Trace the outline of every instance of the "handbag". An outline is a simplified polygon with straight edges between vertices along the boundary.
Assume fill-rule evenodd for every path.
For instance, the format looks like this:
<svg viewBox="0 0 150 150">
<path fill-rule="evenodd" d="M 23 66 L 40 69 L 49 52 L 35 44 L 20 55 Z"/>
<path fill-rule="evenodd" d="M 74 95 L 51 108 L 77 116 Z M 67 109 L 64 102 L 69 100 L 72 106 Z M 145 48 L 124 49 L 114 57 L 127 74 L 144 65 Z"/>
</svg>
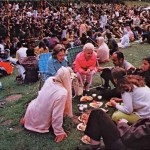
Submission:
<svg viewBox="0 0 150 150">
<path fill-rule="evenodd" d="M 79 81 L 78 77 L 77 79 L 76 77 L 74 80 L 73 78 L 72 85 L 74 92 L 75 96 L 79 96 L 83 94 L 83 87 Z"/>
<path fill-rule="evenodd" d="M 137 122 L 132 125 L 127 127 L 123 126 L 121 127 L 120 125 L 120 128 L 124 129 L 124 134 L 123 132 L 121 138 L 124 144 L 128 147 L 136 149 L 141 149 L 143 150 L 150 149 L 150 118 L 142 118 L 144 119 L 139 119 Z"/>
</svg>

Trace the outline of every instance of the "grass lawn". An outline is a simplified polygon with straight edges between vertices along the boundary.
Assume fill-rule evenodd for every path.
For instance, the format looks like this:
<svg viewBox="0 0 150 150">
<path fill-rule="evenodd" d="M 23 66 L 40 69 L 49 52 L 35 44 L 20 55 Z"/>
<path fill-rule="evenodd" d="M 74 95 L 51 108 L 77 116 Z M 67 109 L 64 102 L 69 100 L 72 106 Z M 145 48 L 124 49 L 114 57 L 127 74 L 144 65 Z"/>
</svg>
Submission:
<svg viewBox="0 0 150 150">
<path fill-rule="evenodd" d="M 68 134 L 68 138 L 62 142 L 60 143 L 55 143 L 54 141 L 54 137 L 51 133 L 43 134 L 36 133 L 25 130 L 22 126 L 19 125 L 19 121 L 22 116 L 23 116 L 26 109 L 28 103 L 34 98 L 35 98 L 38 92 L 38 87 L 39 83 L 38 82 L 34 84 L 24 85 L 18 85 L 15 80 L 16 73 L 16 69 L 12 75 L 2 78 L 0 80 L 2 82 L 4 89 L 0 91 L 0 103 L 5 102 L 5 104 L 1 106 L 0 111 L 0 150 L 73 150 L 77 145 L 81 144 L 80 139 L 83 133 L 79 131 L 77 131 L 76 126 L 76 124 L 71 122 L 72 121 L 68 118 L 67 117 L 64 121 L 64 127 Z M 137 67 L 140 66 L 143 57 L 150 55 L 150 45 L 146 44 L 140 45 L 142 44 L 132 44 L 132 47 L 122 50 L 124 52 L 125 56 L 126 59 Z M 77 98 L 73 100 L 73 106 L 74 114 L 78 114 L 77 104 L 79 103 L 79 97 L 77 97 Z M 14 94 L 22 94 L 22 96 L 19 100 L 15 101 L 16 97 L 15 98 L 15 99 L 8 97 L 9 96 Z M 97 74 L 94 78 L 93 85 L 99 85 L 100 81 L 99 77 Z M 112 66 L 111 62 L 106 66 Z M 90 92 L 92 93 L 98 92 L 93 90 L 93 91 Z M 113 111 L 111 108 L 109 112 Z"/>
<path fill-rule="evenodd" d="M 139 0 L 135 1 L 133 1 L 127 0 L 129 1 L 125 1 L 125 2 L 127 5 L 132 7 L 136 5 L 139 6 L 149 6 L 150 4 L 149 2 L 137 1 Z"/>
</svg>

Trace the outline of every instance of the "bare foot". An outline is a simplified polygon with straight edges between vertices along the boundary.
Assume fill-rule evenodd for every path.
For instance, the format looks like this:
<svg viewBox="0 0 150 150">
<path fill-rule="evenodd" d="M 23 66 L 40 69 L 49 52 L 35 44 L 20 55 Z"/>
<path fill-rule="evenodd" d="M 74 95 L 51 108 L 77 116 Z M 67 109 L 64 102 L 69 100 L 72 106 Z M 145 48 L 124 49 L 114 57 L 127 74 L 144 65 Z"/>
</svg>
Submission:
<svg viewBox="0 0 150 150">
<path fill-rule="evenodd" d="M 22 125 L 23 126 L 25 122 L 25 120 L 26 119 L 22 118 L 20 120 L 20 125 Z"/>
</svg>

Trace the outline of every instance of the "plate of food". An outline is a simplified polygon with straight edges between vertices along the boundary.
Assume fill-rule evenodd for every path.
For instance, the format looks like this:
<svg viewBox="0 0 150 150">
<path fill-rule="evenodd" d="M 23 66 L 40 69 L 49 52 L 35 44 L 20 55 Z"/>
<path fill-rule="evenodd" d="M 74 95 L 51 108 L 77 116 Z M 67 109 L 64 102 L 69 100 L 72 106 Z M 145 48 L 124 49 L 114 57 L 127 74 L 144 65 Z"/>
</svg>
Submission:
<svg viewBox="0 0 150 150">
<path fill-rule="evenodd" d="M 107 107 L 109 107 L 107 106 L 112 107 L 112 105 L 110 101 L 106 103 L 105 106 Z"/>
<path fill-rule="evenodd" d="M 80 123 L 77 125 L 77 129 L 80 131 L 85 131 L 86 125 L 83 124 L 85 123 Z"/>
<path fill-rule="evenodd" d="M 90 144 L 90 137 L 86 135 L 84 135 L 81 139 L 81 141 L 85 144 Z"/>
<path fill-rule="evenodd" d="M 103 102 L 93 101 L 95 102 L 90 103 L 89 105 L 94 108 L 98 108 L 102 106 L 103 104 Z"/>
<path fill-rule="evenodd" d="M 81 102 L 86 102 L 94 100 L 93 99 L 93 97 L 91 96 L 82 96 L 80 99 Z"/>
<path fill-rule="evenodd" d="M 78 120 L 81 122 L 85 122 L 88 118 L 89 115 L 85 113 L 82 113 L 82 115 L 78 117 Z"/>
</svg>

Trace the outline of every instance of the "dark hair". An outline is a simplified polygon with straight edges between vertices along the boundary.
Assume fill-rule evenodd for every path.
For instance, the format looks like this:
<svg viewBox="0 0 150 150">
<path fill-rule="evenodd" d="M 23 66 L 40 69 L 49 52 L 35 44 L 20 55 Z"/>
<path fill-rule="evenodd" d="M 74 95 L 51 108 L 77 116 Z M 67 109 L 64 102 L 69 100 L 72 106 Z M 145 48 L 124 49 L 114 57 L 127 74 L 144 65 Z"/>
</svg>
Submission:
<svg viewBox="0 0 150 150">
<path fill-rule="evenodd" d="M 112 36 L 110 32 L 108 32 L 107 31 L 106 36 L 108 39 L 112 38 Z"/>
<path fill-rule="evenodd" d="M 116 67 L 112 69 L 111 72 L 113 78 L 118 80 L 119 79 L 123 78 L 126 74 L 126 70 L 123 68 L 120 67 Z"/>
<path fill-rule="evenodd" d="M 44 42 L 42 41 L 40 41 L 39 44 L 39 48 L 43 48 L 46 49 L 46 46 Z"/>
<path fill-rule="evenodd" d="M 34 51 L 34 49 L 27 49 L 26 53 L 28 58 L 28 56 L 35 56 Z"/>
<path fill-rule="evenodd" d="M 118 51 L 117 51 L 112 54 L 117 54 L 117 58 L 120 59 L 122 59 L 120 58 L 124 59 L 124 54 L 122 52 Z"/>
<path fill-rule="evenodd" d="M 118 88 L 121 92 L 122 93 L 126 92 L 124 91 L 128 92 L 132 92 L 134 88 L 134 85 L 138 87 L 144 87 L 145 85 L 144 79 L 140 76 L 138 75 L 129 75 L 125 76 L 121 79 L 117 80 L 117 86 Z"/>
<path fill-rule="evenodd" d="M 52 52 L 52 57 L 56 59 L 57 58 L 57 54 L 62 51 L 66 52 L 66 49 L 64 45 L 62 44 L 57 44 L 54 48 Z"/>
<path fill-rule="evenodd" d="M 145 57 L 142 59 L 148 61 L 149 65 L 150 63 L 150 56 L 146 57 Z"/>
<path fill-rule="evenodd" d="M 18 42 L 17 45 L 18 48 L 22 47 L 22 43 L 20 42 Z"/>
</svg>

